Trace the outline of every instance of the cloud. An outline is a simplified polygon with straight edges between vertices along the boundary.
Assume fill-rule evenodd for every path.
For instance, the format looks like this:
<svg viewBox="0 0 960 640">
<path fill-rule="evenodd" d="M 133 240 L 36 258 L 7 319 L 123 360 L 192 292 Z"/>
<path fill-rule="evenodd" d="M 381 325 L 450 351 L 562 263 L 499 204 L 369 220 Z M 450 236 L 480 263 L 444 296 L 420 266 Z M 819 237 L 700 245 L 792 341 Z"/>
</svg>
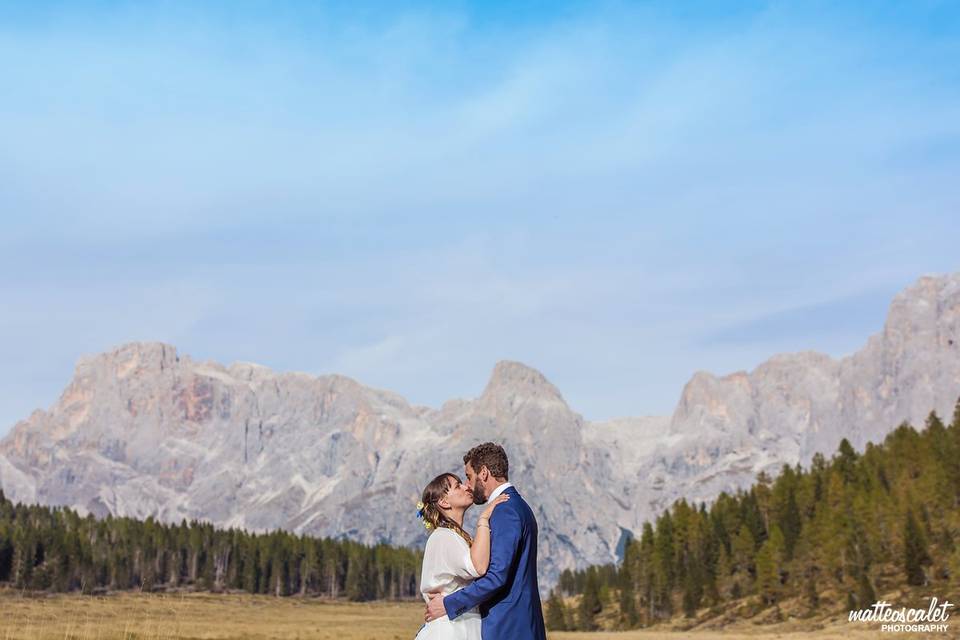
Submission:
<svg viewBox="0 0 960 640">
<path fill-rule="evenodd" d="M 838 342 L 850 344 L 851 338 L 859 348 L 865 341 L 865 337 L 880 330 L 890 303 L 897 290 L 886 288 L 862 292 L 852 295 L 819 303 L 803 305 L 761 315 L 717 330 L 703 337 L 701 344 L 705 347 L 752 344 L 773 345 L 778 346 L 788 342 L 796 345 L 795 350 L 813 349 L 831 351 Z M 804 347 L 804 341 L 810 346 Z"/>
</svg>

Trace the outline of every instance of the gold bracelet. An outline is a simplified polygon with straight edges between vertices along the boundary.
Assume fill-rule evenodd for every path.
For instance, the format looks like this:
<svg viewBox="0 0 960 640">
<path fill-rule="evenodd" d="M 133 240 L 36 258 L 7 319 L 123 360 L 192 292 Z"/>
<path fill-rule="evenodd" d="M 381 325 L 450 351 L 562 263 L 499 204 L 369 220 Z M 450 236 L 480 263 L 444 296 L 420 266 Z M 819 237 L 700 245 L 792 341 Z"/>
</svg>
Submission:
<svg viewBox="0 0 960 640">
<path fill-rule="evenodd" d="M 490 528 L 488 524 L 480 522 L 478 522 L 477 526 L 479 527 L 477 528 L 484 527 L 489 529 Z"/>
</svg>

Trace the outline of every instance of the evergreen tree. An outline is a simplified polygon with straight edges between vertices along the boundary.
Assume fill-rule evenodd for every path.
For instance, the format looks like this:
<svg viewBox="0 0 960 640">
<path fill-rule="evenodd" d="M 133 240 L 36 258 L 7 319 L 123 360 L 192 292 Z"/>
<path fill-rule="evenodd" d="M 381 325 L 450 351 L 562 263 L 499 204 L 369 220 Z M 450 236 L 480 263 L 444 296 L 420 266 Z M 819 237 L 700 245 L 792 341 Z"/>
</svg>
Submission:
<svg viewBox="0 0 960 640">
<path fill-rule="evenodd" d="M 627 629 L 631 629 L 637 626 L 639 622 L 639 615 L 637 605 L 637 597 L 633 581 L 628 575 L 628 579 L 624 580 L 620 590 L 619 604 L 620 608 L 621 625 Z"/>
<path fill-rule="evenodd" d="M 720 601 L 726 600 L 730 595 L 729 593 L 731 577 L 733 570 L 730 558 L 725 546 L 721 544 L 718 559 L 716 565 L 716 581 L 717 599 Z"/>
<path fill-rule="evenodd" d="M 908 508 L 905 519 L 904 530 L 904 569 L 908 585 L 922 586 L 927 583 L 926 573 L 923 566 L 930 564 L 931 560 L 927 548 L 927 544 L 924 534 L 917 522 L 912 508 Z"/>
<path fill-rule="evenodd" d="M 569 569 L 564 569 L 559 578 L 559 588 L 564 595 L 571 595 L 576 593 L 576 587 L 574 573 Z"/>
<path fill-rule="evenodd" d="M 802 522 L 800 511 L 797 503 L 795 490 L 791 487 L 788 491 L 787 495 L 786 502 L 778 519 L 778 524 L 783 534 L 786 554 L 788 558 L 792 558 L 794 554 L 794 549 L 801 532 Z"/>
<path fill-rule="evenodd" d="M 696 575 L 692 572 L 686 572 L 684 576 L 683 603 L 684 615 L 689 618 L 694 618 L 700 601 L 701 593 L 700 587 L 697 583 Z"/>
<path fill-rule="evenodd" d="M 658 519 L 654 536 L 653 553 L 653 572 L 654 584 L 653 588 L 654 608 L 661 614 L 669 615 L 672 611 L 672 593 L 675 583 L 676 570 L 674 564 L 675 547 L 674 543 L 673 520 L 668 510 Z"/>
<path fill-rule="evenodd" d="M 568 629 L 567 624 L 567 613 L 562 599 L 555 588 L 551 593 L 546 606 L 546 618 L 545 620 L 546 628 L 551 631 L 565 631 Z"/>
<path fill-rule="evenodd" d="M 641 619 L 645 620 L 647 624 L 652 624 L 657 614 L 656 605 L 656 577 L 654 532 L 651 524 L 647 521 L 643 526 L 636 559 L 636 575 L 639 586 L 639 594 L 641 609 Z"/>
<path fill-rule="evenodd" d="M 743 523 L 732 543 L 732 559 L 733 573 L 732 596 L 737 599 L 749 592 L 753 579 L 754 565 L 753 560 L 756 550 L 754 538 L 748 526 Z"/>
<path fill-rule="evenodd" d="M 850 442 L 844 437 L 840 443 L 838 450 L 838 455 L 836 461 L 836 465 L 844 484 L 850 484 L 854 482 L 856 473 L 856 463 L 858 457 Z"/>
<path fill-rule="evenodd" d="M 581 631 L 593 631 L 599 629 L 595 618 L 602 610 L 602 604 L 599 594 L 599 587 L 594 573 L 588 571 L 586 580 L 578 611 L 578 623 L 577 628 Z"/>
<path fill-rule="evenodd" d="M 768 539 L 761 547 L 756 557 L 757 583 L 758 591 L 764 602 L 768 604 L 774 604 L 779 600 L 781 593 L 781 573 L 784 560 L 785 550 L 784 538 L 778 527 L 774 526 Z"/>
</svg>

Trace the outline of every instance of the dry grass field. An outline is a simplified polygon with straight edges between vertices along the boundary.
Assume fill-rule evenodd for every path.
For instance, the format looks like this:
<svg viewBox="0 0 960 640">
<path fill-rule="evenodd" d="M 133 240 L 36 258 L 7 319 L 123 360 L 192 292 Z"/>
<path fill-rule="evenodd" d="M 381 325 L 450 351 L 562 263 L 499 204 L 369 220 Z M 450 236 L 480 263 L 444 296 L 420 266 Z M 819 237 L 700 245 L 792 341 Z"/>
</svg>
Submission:
<svg viewBox="0 0 960 640">
<path fill-rule="evenodd" d="M 411 640 L 419 628 L 422 609 L 417 603 L 378 603 L 360 604 L 293 598 L 275 598 L 267 596 L 196 594 L 121 594 L 99 597 L 70 595 L 28 596 L 12 591 L 0 591 L 0 640 L 42 640 L 225 639 L 229 638 L 295 640 Z M 550 633 L 549 640 L 652 640 L 660 637 L 675 640 L 758 640 L 762 638 L 781 638 L 787 640 L 809 640 L 816 638 L 835 640 L 864 640 L 882 635 L 875 629 L 856 627 L 840 619 L 818 623 L 819 629 L 804 628 L 786 623 L 775 625 L 733 625 L 722 630 L 602 632 L 598 633 Z M 884 638 L 945 638 L 959 635 L 882 634 Z"/>
<path fill-rule="evenodd" d="M 415 604 L 327 602 L 307 599 L 241 595 L 185 594 L 122 594 L 99 597 L 68 595 L 53 595 L 45 597 L 20 597 L 9 592 L 0 595 L 0 639 L 47 640 L 177 639 L 222 639 L 229 638 L 294 640 L 300 638 L 321 640 L 412 639 L 421 625 L 417 621 L 419 607 Z"/>
</svg>

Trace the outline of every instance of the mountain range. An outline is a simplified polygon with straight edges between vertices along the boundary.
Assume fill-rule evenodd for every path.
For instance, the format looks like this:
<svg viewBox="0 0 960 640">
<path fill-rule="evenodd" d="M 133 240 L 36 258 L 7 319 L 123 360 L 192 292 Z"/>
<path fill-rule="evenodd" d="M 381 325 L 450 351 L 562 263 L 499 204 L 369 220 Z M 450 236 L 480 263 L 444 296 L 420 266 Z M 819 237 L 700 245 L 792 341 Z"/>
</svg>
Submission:
<svg viewBox="0 0 960 640">
<path fill-rule="evenodd" d="M 922 278 L 894 298 L 883 329 L 854 354 L 839 359 L 813 352 L 776 355 L 752 370 L 721 376 L 698 371 L 684 387 L 673 415 L 590 422 L 574 411 L 541 372 L 518 362 L 499 362 L 479 398 L 450 400 L 438 408 L 415 406 L 393 392 L 371 388 L 344 376 L 277 372 L 256 364 L 199 362 L 162 343 L 131 343 L 79 361 L 72 380 L 55 404 L 17 423 L 0 444 L 0 487 L 14 501 L 68 506 L 93 515 L 153 516 L 161 520 L 204 519 L 220 526 L 262 531 L 280 528 L 306 534 L 412 546 L 423 545 L 426 533 L 413 513 L 421 488 L 443 470 L 462 473 L 462 454 L 473 445 L 490 439 L 504 444 L 510 458 L 510 478 L 534 508 L 540 527 L 541 580 L 552 585 L 562 569 L 614 561 L 624 540 L 680 496 L 697 502 L 751 484 L 761 470 L 773 475 L 784 465 L 807 464 L 816 452 L 831 455 L 843 437 L 860 449 L 906 420 L 919 426 L 932 408 L 949 417 L 960 392 L 960 274 Z"/>
</svg>

